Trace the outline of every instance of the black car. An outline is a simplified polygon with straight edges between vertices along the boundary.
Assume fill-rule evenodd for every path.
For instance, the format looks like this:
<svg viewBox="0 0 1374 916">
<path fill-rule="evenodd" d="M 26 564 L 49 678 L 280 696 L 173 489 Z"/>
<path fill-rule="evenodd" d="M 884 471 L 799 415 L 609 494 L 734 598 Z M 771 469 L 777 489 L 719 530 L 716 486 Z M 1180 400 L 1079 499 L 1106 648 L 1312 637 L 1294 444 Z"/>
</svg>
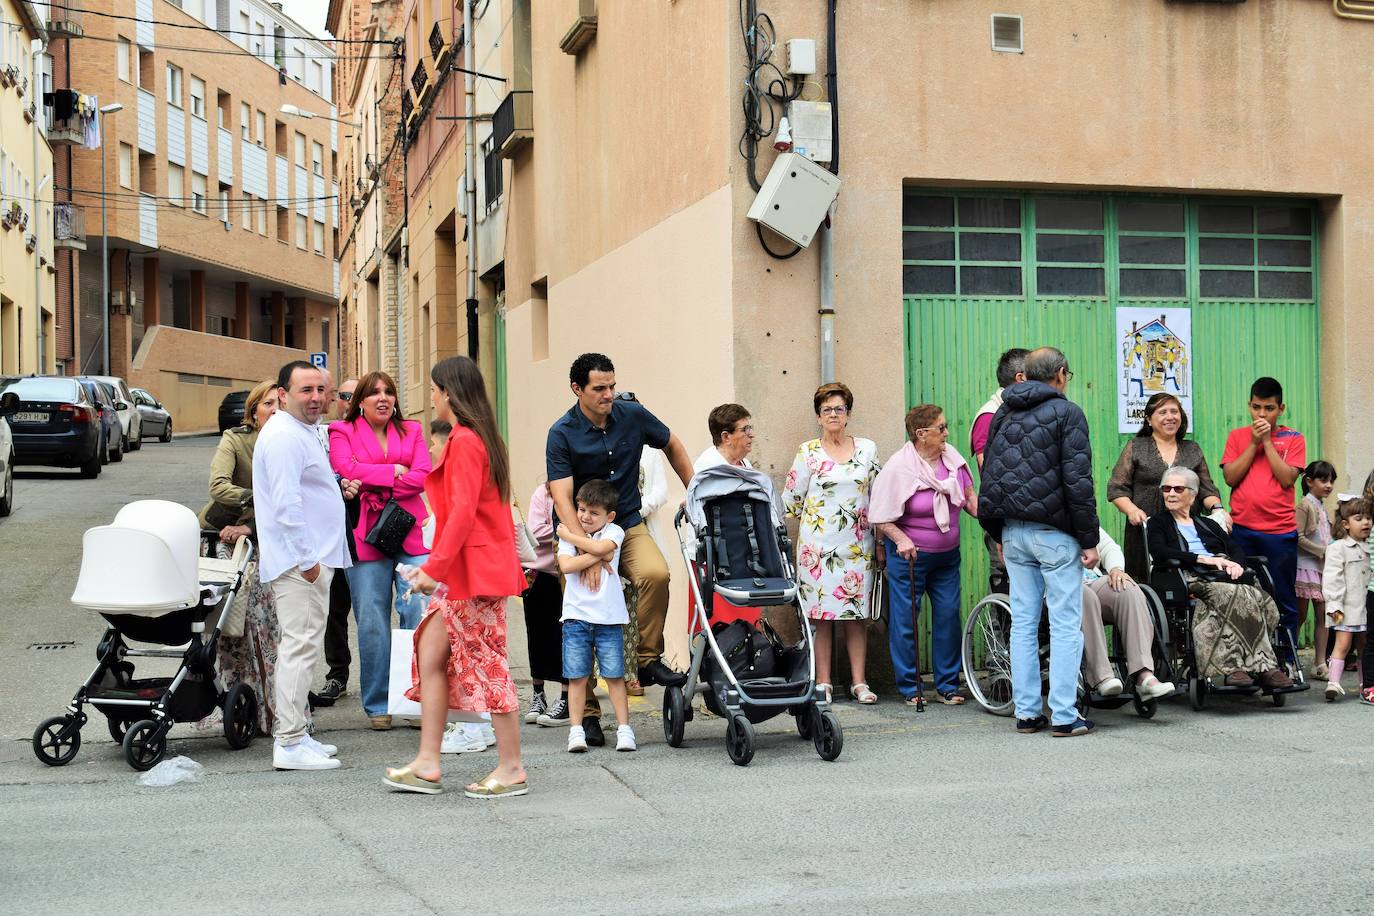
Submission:
<svg viewBox="0 0 1374 916">
<path fill-rule="evenodd" d="M 13 393 L 20 398 L 14 413 L 7 418 L 13 439 L 16 464 L 79 467 L 84 478 L 95 478 L 100 474 L 102 463 L 102 417 L 86 389 L 76 379 L 50 376 L 0 378 L 0 394 Z"/>
<path fill-rule="evenodd" d="M 96 406 L 100 421 L 102 436 L 103 459 L 105 463 L 122 461 L 124 456 L 124 439 L 122 426 L 118 413 L 118 396 L 113 386 L 96 380 L 78 377 L 78 381 L 86 391 L 92 403 Z"/>
<path fill-rule="evenodd" d="M 218 412 L 218 425 L 221 433 L 229 429 L 243 425 L 243 415 L 249 391 L 243 390 L 228 393 L 220 404 Z"/>
</svg>

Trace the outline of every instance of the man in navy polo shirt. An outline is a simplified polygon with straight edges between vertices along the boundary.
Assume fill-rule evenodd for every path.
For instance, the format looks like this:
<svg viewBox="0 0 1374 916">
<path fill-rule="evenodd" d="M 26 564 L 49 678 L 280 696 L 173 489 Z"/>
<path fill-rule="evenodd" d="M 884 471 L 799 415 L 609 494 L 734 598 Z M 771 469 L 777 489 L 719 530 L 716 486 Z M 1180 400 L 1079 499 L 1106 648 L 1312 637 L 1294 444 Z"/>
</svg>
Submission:
<svg viewBox="0 0 1374 916">
<path fill-rule="evenodd" d="M 643 522 L 639 489 L 639 466 L 644 445 L 662 449 L 685 487 L 692 477 L 692 465 L 682 441 L 640 403 L 616 398 L 615 370 L 610 358 L 598 353 L 584 353 L 572 363 L 569 378 L 577 403 L 549 428 L 546 450 L 547 474 L 557 520 L 582 536 L 573 499 L 578 488 L 589 479 L 606 479 L 618 492 L 617 524 L 625 530 L 619 570 L 638 589 L 639 652 L 638 665 L 641 684 L 681 685 L 686 679 L 663 663 L 664 629 L 669 600 L 667 564 Z M 583 721 L 590 744 L 600 735 L 599 706 L 590 690 Z M 603 571 L 599 565 L 580 573 L 589 589 L 597 588 Z"/>
</svg>

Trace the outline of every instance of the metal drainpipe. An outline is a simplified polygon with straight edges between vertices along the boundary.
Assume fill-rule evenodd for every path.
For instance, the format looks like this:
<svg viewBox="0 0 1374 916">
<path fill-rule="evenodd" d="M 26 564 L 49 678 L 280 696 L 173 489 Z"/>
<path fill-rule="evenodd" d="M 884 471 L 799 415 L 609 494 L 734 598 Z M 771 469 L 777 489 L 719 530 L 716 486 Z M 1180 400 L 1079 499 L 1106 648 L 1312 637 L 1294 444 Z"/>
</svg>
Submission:
<svg viewBox="0 0 1374 916">
<path fill-rule="evenodd" d="M 820 316 L 820 364 L 821 384 L 835 382 L 834 305 L 833 231 L 828 218 L 819 231 L 820 302 L 818 311 Z M 829 169 L 838 176 L 839 169 L 838 95 L 836 73 L 836 0 L 830 0 L 827 4 L 828 33 L 827 38 L 827 92 L 831 106 L 832 158 Z"/>
<path fill-rule="evenodd" d="M 466 280 L 466 300 L 468 343 L 468 356 L 475 361 L 479 356 L 477 318 L 477 255 L 475 162 L 476 146 L 475 73 L 477 66 L 473 29 L 472 0 L 464 0 L 463 18 L 466 51 L 465 104 L 466 236 L 467 275 Z"/>
<path fill-rule="evenodd" d="M 35 302 L 37 333 L 36 365 L 39 375 L 47 372 L 45 349 L 46 345 L 42 301 L 42 258 L 41 193 L 43 188 L 51 178 L 50 174 L 42 177 L 35 187 L 33 205 L 34 234 L 36 241 L 34 254 L 35 262 Z M 42 88 L 41 56 L 44 46 L 43 41 L 35 39 L 31 43 L 31 71 L 30 96 L 41 102 Z M 42 106 L 36 104 L 33 135 L 33 170 L 36 178 L 40 169 L 40 150 L 38 118 L 43 116 Z"/>
</svg>

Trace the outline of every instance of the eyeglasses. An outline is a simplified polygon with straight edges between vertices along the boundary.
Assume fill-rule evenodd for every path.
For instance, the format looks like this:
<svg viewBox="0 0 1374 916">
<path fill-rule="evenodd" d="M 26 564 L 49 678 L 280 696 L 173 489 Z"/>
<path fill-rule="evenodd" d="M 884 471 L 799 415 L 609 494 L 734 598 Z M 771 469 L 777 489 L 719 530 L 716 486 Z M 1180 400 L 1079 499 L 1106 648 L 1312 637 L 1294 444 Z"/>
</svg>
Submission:
<svg viewBox="0 0 1374 916">
<path fill-rule="evenodd" d="M 1070 381 L 1073 379 L 1074 375 L 1073 371 L 1066 368 L 1065 373 L 1066 381 Z"/>
<path fill-rule="evenodd" d="M 347 402 L 351 401 L 352 397 L 352 392 L 338 392 L 337 395 L 338 399 Z"/>
<path fill-rule="evenodd" d="M 731 431 L 734 433 L 752 435 L 756 428 L 752 425 L 747 425 L 745 426 Z"/>
<path fill-rule="evenodd" d="M 1160 488 L 1161 492 L 1168 494 L 1169 493 L 1176 493 L 1181 494 L 1190 490 L 1192 488 L 1182 485 L 1161 485 Z"/>
<path fill-rule="evenodd" d="M 836 416 L 840 416 L 844 415 L 848 412 L 848 408 L 844 406 L 831 406 L 822 408 L 820 412 L 821 415 Z"/>
<path fill-rule="evenodd" d="M 935 426 L 922 428 L 917 431 L 927 431 L 934 430 L 942 433 L 948 431 L 949 427 L 948 423 L 942 423 Z"/>
</svg>

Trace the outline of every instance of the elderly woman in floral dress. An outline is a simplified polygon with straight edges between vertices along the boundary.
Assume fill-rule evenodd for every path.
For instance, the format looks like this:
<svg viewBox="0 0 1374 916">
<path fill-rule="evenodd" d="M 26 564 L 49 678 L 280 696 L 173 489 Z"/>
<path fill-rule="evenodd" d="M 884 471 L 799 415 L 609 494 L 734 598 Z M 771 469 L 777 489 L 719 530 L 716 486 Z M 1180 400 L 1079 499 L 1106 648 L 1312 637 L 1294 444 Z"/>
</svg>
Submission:
<svg viewBox="0 0 1374 916">
<path fill-rule="evenodd" d="M 869 492 L 879 470 L 875 442 L 846 433 L 854 396 L 844 384 L 833 383 L 821 386 L 812 399 L 822 436 L 802 444 L 786 480 L 782 501 L 788 514 L 800 518 L 798 559 L 800 600 L 815 629 L 817 682 L 830 696 L 831 690 L 831 657 L 835 625 L 842 625 L 852 678 L 851 694 L 859 703 L 872 704 L 878 699 L 866 683 L 865 666 L 866 645 L 865 622 L 871 618 L 870 596 L 876 567 L 874 534 L 867 520 Z"/>
</svg>

